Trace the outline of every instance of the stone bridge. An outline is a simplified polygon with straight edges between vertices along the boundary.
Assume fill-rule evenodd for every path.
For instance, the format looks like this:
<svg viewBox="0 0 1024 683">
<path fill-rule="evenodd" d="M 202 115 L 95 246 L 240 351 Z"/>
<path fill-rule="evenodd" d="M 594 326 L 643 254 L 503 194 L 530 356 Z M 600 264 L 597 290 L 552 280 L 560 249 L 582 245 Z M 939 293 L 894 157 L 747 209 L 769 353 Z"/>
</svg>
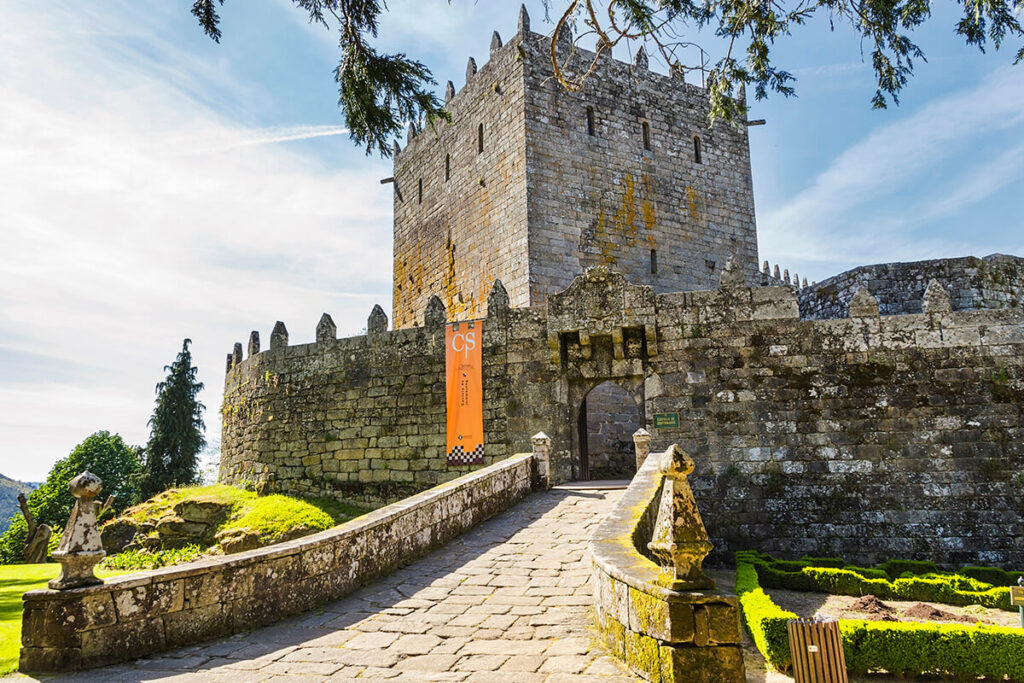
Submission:
<svg viewBox="0 0 1024 683">
<path fill-rule="evenodd" d="M 196 680 L 233 682 L 260 681 L 352 680 L 433 681 L 595 682 L 622 683 L 641 680 L 603 649 L 593 628 L 591 576 L 593 567 L 586 553 L 586 540 L 622 495 L 622 489 L 566 487 L 533 493 L 514 506 L 405 567 L 332 603 L 262 629 L 124 664 L 65 676 L 70 681 Z"/>
</svg>

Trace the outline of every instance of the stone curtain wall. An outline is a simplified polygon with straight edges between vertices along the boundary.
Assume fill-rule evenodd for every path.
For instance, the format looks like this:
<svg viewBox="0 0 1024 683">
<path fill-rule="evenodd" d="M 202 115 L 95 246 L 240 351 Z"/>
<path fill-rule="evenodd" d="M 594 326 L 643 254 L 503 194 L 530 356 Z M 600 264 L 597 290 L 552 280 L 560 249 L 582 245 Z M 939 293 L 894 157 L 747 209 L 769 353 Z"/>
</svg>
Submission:
<svg viewBox="0 0 1024 683">
<path fill-rule="evenodd" d="M 654 444 L 679 441 L 699 465 L 692 483 L 720 559 L 743 547 L 787 555 L 840 555 L 865 563 L 893 557 L 929 559 L 942 563 L 976 562 L 1024 566 L 1024 498 L 1024 314 L 1016 310 L 851 318 L 823 321 L 798 321 L 795 296 L 789 289 L 759 289 L 659 296 L 659 318 L 678 320 L 678 325 L 661 327 L 660 350 L 673 361 L 658 364 L 648 381 L 648 412 L 679 411 L 680 429 L 655 431 Z"/>
<path fill-rule="evenodd" d="M 971 257 L 873 265 L 856 268 L 802 289 L 799 294 L 801 316 L 810 319 L 840 318 L 846 316 L 849 302 L 858 287 L 865 287 L 878 299 L 881 312 L 888 315 L 922 312 L 921 303 L 924 292 L 930 280 L 937 279 L 951 296 L 953 310 L 987 309 L 1024 306 L 1024 258 L 994 254 L 983 258 Z"/>
<path fill-rule="evenodd" d="M 562 291 L 587 267 L 605 264 L 624 274 L 629 281 L 651 285 L 658 293 L 716 288 L 725 260 L 732 254 L 752 278 L 757 270 L 757 247 L 747 131 L 719 123 L 708 129 L 708 96 L 702 88 L 649 71 L 645 62 L 635 66 L 605 57 L 579 92 L 569 92 L 553 78 L 548 37 L 534 34 L 524 42 L 526 90 L 526 171 L 529 190 L 529 232 L 531 303 L 542 304 L 547 295 Z M 590 63 L 594 53 L 580 49 L 568 68 L 577 70 Z M 587 107 L 593 111 L 593 135 L 588 134 Z M 644 122 L 648 126 L 650 149 L 644 149 Z M 700 162 L 695 159 L 694 138 L 699 138 Z"/>
<path fill-rule="evenodd" d="M 558 482 L 580 477 L 578 411 L 588 393 L 606 380 L 615 382 L 640 405 L 656 451 L 676 441 L 698 462 L 693 486 L 720 559 L 743 547 L 785 554 L 838 554 L 863 562 L 895 556 L 1024 566 L 1024 506 L 1024 311 L 1020 308 L 808 321 L 799 319 L 797 293 L 790 288 L 757 287 L 658 295 L 605 270 L 595 268 L 542 307 L 493 309 L 484 324 L 486 462 L 529 449 L 529 436 L 542 430 L 552 437 L 552 477 Z M 225 395 L 222 478 L 231 483 L 255 482 L 285 491 L 331 495 L 356 501 L 387 501 L 454 477 L 468 469 L 447 467 L 444 456 L 443 328 L 436 320 L 432 326 L 266 351 L 239 362 L 229 371 Z M 680 429 L 653 429 L 653 413 L 678 413 Z"/>
<path fill-rule="evenodd" d="M 472 467 L 446 465 L 446 414 L 444 330 L 438 327 L 379 332 L 358 337 L 277 348 L 253 355 L 228 371 L 225 389 L 220 480 L 226 483 L 307 495 L 330 495 L 354 502 L 375 503 L 392 502 L 470 471 Z M 484 357 L 485 433 L 498 436 L 485 445 L 486 465 L 509 455 L 505 434 L 506 362 L 504 324 L 484 324 Z M 526 450 L 533 430 L 523 433 L 519 450 Z"/>
<path fill-rule="evenodd" d="M 467 69 L 466 84 L 450 98 L 446 107 L 452 117 L 450 124 L 442 121 L 412 137 L 395 157 L 393 318 L 396 329 L 422 325 L 424 306 L 430 294 L 441 297 L 452 321 L 479 318 L 486 314 L 486 298 L 495 279 L 503 280 L 514 306 L 529 305 L 526 241 L 526 190 L 522 62 L 514 44 L 493 47 L 489 61 L 475 72 L 475 62 Z M 480 125 L 483 131 L 483 151 L 479 146 Z"/>
<path fill-rule="evenodd" d="M 523 453 L 401 502 L 375 511 L 338 527 L 302 539 L 234 555 L 107 580 L 101 585 L 68 591 L 35 590 L 25 593 L 20 668 L 23 673 L 66 671 L 106 665 L 246 631 L 310 609 L 321 602 L 339 598 L 510 507 L 531 491 L 533 455 Z"/>
</svg>

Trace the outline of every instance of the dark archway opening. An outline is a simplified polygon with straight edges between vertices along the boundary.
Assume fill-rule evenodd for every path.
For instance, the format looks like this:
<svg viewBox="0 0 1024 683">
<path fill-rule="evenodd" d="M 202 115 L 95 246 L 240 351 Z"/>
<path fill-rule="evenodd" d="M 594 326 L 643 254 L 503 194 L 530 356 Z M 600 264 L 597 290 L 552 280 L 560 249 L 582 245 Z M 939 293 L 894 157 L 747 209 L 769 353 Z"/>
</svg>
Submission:
<svg viewBox="0 0 1024 683">
<path fill-rule="evenodd" d="M 581 404 L 577 425 L 580 450 L 580 478 L 584 480 L 615 479 L 631 478 L 636 473 L 634 445 L 632 438 L 633 433 L 643 425 L 640 409 L 633 397 L 625 389 L 608 380 L 591 390 Z"/>
</svg>

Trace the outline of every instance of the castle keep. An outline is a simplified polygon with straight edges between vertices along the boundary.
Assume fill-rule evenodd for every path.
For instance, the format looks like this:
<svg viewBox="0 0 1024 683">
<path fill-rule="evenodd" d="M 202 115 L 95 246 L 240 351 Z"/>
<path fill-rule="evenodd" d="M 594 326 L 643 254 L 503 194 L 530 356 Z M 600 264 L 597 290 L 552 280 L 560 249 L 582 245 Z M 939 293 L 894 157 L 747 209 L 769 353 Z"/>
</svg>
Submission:
<svg viewBox="0 0 1024 683">
<path fill-rule="evenodd" d="M 734 256 L 752 273 L 756 268 L 756 235 L 748 142 L 745 128 L 718 124 L 709 130 L 707 96 L 701 88 L 650 71 L 642 51 L 632 65 L 605 58 L 580 92 L 569 92 L 553 78 L 549 38 L 529 31 L 529 17 L 522 10 L 517 35 L 505 45 L 495 32 L 489 61 L 479 68 L 470 58 L 464 87 L 457 92 L 449 81 L 446 100 L 453 121 L 410 132 L 406 147 L 395 154 L 393 323 L 397 329 L 423 324 L 424 305 L 430 293 L 439 295 L 452 321 L 485 316 L 486 299 L 494 280 L 501 279 L 514 307 L 542 305 L 550 294 L 564 290 L 585 267 L 609 264 L 632 281 L 650 284 L 658 293 L 715 287 L 727 257 Z M 568 68 L 580 69 L 589 64 L 594 54 L 578 49 Z M 563 59 L 571 48 L 561 44 Z"/>
<path fill-rule="evenodd" d="M 864 267 L 808 287 L 758 269 L 746 130 L 707 125 L 703 90 L 650 73 L 645 65 L 603 60 L 580 93 L 565 92 L 551 77 L 544 37 L 531 33 L 524 13 L 517 35 L 505 45 L 495 36 L 489 64 L 469 67 L 466 87 L 447 98 L 453 121 L 413 133 L 395 159 L 395 236 L 393 329 L 380 306 L 370 314 L 365 335 L 340 340 L 326 313 L 311 344 L 289 345 L 286 326 L 279 322 L 265 351 L 254 333 L 246 358 L 240 343 L 229 356 L 224 398 L 221 480 L 275 490 L 367 501 L 393 500 L 451 479 L 473 468 L 445 464 L 444 322 L 483 318 L 485 463 L 530 449 L 529 437 L 542 430 L 551 437 L 554 481 L 631 473 L 628 435 L 641 426 L 651 432 L 655 451 L 678 442 L 697 462 L 691 484 L 718 554 L 749 547 L 785 554 L 841 555 L 859 563 L 897 557 L 1024 566 L 1024 309 L 1024 259 L 1001 256 Z"/>
</svg>

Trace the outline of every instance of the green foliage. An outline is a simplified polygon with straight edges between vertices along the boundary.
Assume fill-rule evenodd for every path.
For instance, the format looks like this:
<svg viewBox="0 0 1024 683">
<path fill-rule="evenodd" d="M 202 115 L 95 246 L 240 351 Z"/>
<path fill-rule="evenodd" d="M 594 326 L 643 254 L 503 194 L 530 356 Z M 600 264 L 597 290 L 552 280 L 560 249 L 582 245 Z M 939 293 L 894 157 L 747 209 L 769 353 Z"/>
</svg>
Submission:
<svg viewBox="0 0 1024 683">
<path fill-rule="evenodd" d="M 957 573 L 994 586 L 1016 586 L 1019 578 L 1024 576 L 1024 572 L 1006 571 L 999 568 L 975 566 L 965 566 Z"/>
<path fill-rule="evenodd" d="M 891 559 L 877 566 L 891 578 L 895 579 L 907 573 L 918 575 L 930 573 L 935 573 L 939 571 L 938 567 L 932 562 L 928 561 L 920 561 Z"/>
<path fill-rule="evenodd" d="M 8 519 L 20 516 L 19 504 L 17 497 L 19 493 L 29 494 L 33 489 L 31 485 L 12 479 L 0 474 L 0 533 L 6 531 Z"/>
<path fill-rule="evenodd" d="M 223 529 L 244 528 L 257 532 L 265 543 L 271 543 L 298 529 L 324 530 L 334 526 L 334 520 L 330 514 L 307 502 L 291 497 L 277 494 L 256 498 L 250 509 L 238 519 L 225 525 Z"/>
<path fill-rule="evenodd" d="M 810 557 L 795 562 L 774 559 L 767 555 L 744 552 L 742 557 L 755 568 L 760 584 L 766 587 L 856 596 L 871 594 L 882 599 L 915 600 L 962 606 L 977 604 L 987 607 L 1010 610 L 1009 591 L 1005 586 L 996 586 L 968 576 L 937 571 L 934 563 L 902 560 L 891 560 L 875 568 L 864 568 L 848 565 L 842 568 L 811 566 L 813 561 Z M 889 576 L 902 569 L 901 577 L 890 581 Z M 929 572 L 917 575 L 913 572 Z"/>
<path fill-rule="evenodd" d="M 786 624 L 788 620 L 797 618 L 796 614 L 789 612 L 778 607 L 763 590 L 758 583 L 758 575 L 753 565 L 744 561 L 743 553 L 737 553 L 736 592 L 739 598 L 744 623 L 758 649 L 769 663 L 776 668 L 781 670 L 789 667 L 791 660 Z"/>
<path fill-rule="evenodd" d="M 574 26 L 585 29 L 580 33 L 610 47 L 624 42 L 632 51 L 644 44 L 679 76 L 700 67 L 682 63 L 678 55 L 694 45 L 690 40 L 695 32 L 704 29 L 723 39 L 724 53 L 713 64 L 705 80 L 713 118 L 735 120 L 745 115 L 747 105 L 740 99 L 741 87 L 752 84 L 757 100 L 771 92 L 792 96 L 794 76 L 773 62 L 773 44 L 807 22 L 814 14 L 827 14 L 830 27 L 846 26 L 869 52 L 876 83 L 872 106 L 884 109 L 890 100 L 895 103 L 912 74 L 915 60 L 923 60 L 925 55 L 908 35 L 930 17 L 930 3 L 920 0 L 875 0 L 867 4 L 850 0 L 815 0 L 787 4 L 737 0 L 697 3 L 684 0 L 614 0 L 605 7 L 596 0 L 544 0 L 545 10 L 560 10 L 551 39 Z M 377 37 L 381 12 L 387 9 L 384 0 L 291 0 L 314 23 L 338 28 L 341 61 L 335 75 L 339 90 L 339 104 L 353 140 L 369 153 L 391 156 L 388 139 L 399 134 L 405 122 L 448 120 L 440 102 L 429 90 L 436 83 L 427 67 L 403 54 L 380 54 L 368 42 Z M 998 49 L 1006 39 L 1024 36 L 1018 16 L 1024 4 L 1021 0 L 959 0 L 963 13 L 953 30 L 982 52 L 990 44 Z M 194 0 L 191 11 L 206 34 L 219 43 L 222 34 L 216 6 L 224 0 Z M 553 57 L 557 79 L 570 89 L 579 90 L 583 83 L 562 73 L 558 57 Z M 1015 63 L 1024 60 L 1024 46 L 1016 53 Z"/>
<path fill-rule="evenodd" d="M 87 470 L 100 477 L 103 483 L 102 499 L 113 494 L 112 515 L 136 501 L 138 495 L 133 483 L 140 467 L 139 457 L 140 449 L 124 443 L 120 436 L 103 430 L 89 436 L 66 457 L 56 462 L 51 469 L 45 482 L 27 496 L 27 503 L 38 524 L 47 524 L 54 530 L 51 540 L 59 537 L 59 532 L 70 515 L 75 500 L 68 491 L 68 484 L 72 478 Z M 22 562 L 22 552 L 28 529 L 24 519 L 19 516 L 13 520 L 7 531 L 0 538 L 0 564 Z"/>
<path fill-rule="evenodd" d="M 942 675 L 971 680 L 981 676 L 994 680 L 1024 680 L 1024 631 L 981 624 L 970 626 L 958 625 L 840 620 L 840 628 L 847 668 L 850 673 L 863 674 L 883 671 L 896 676 Z M 761 588 L 758 579 L 762 566 L 771 559 L 758 553 L 741 552 L 736 554 L 737 566 L 736 592 L 739 596 L 743 619 L 758 649 L 769 663 L 778 668 L 788 667 L 791 662 L 785 621 L 796 616 L 779 608 Z M 835 568 L 820 568 L 824 571 L 855 573 Z M 918 582 L 921 578 L 898 579 Z"/>
<path fill-rule="evenodd" d="M 191 544 L 178 549 L 159 550 L 137 549 L 125 551 L 109 557 L 104 558 L 100 566 L 105 569 L 116 570 L 135 571 L 152 569 L 189 562 L 199 558 L 204 550 L 197 545 Z"/>
<path fill-rule="evenodd" d="M 805 566 L 827 567 L 842 568 L 848 566 L 843 558 L 835 557 L 822 557 L 802 556 L 800 561 L 805 563 Z"/>
<path fill-rule="evenodd" d="M 146 447 L 144 469 L 138 484 L 144 498 L 173 486 L 198 482 L 198 453 L 205 446 L 203 412 L 205 408 L 196 397 L 205 386 L 197 380 L 197 369 L 193 365 L 189 347 L 191 340 L 185 338 L 181 351 L 171 365 L 165 366 L 166 380 L 156 385 L 156 405 L 149 421 L 151 435 Z"/>
</svg>

